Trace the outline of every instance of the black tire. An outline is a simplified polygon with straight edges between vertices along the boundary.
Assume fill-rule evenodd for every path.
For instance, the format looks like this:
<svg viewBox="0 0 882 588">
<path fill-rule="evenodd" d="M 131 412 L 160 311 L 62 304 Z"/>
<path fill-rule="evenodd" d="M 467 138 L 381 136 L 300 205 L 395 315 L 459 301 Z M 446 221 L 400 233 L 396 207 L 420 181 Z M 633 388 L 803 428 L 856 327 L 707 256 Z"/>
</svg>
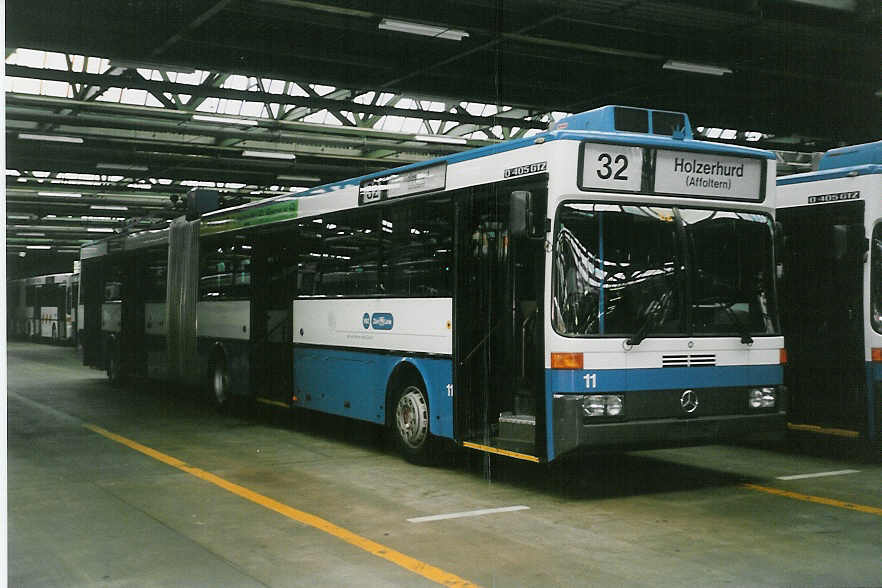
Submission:
<svg viewBox="0 0 882 588">
<path fill-rule="evenodd" d="M 432 461 L 433 455 L 434 440 L 430 432 L 429 408 L 427 396 L 423 386 L 414 382 L 406 382 L 395 396 L 391 421 L 398 449 L 407 461 L 418 464 L 427 464 Z"/>
<path fill-rule="evenodd" d="M 211 402 L 214 407 L 221 412 L 225 412 L 230 409 L 232 402 L 232 390 L 227 359 L 225 353 L 217 350 L 212 361 L 209 376 L 209 393 Z"/>
</svg>

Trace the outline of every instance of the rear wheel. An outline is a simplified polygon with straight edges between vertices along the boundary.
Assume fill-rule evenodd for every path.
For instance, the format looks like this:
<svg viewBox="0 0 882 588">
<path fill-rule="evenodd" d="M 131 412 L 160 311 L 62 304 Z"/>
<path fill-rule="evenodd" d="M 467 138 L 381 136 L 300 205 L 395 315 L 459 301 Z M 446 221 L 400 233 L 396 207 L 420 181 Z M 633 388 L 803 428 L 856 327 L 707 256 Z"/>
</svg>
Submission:
<svg viewBox="0 0 882 588">
<path fill-rule="evenodd" d="M 394 409 L 393 424 L 399 449 L 408 461 L 424 464 L 429 462 L 431 457 L 432 439 L 429 429 L 429 409 L 426 394 L 420 385 L 411 383 L 404 386 L 397 396 Z"/>
<path fill-rule="evenodd" d="M 212 363 L 210 383 L 211 400 L 215 407 L 221 410 L 227 410 L 231 403 L 231 386 L 230 377 L 225 354 L 222 352 L 217 352 Z"/>
</svg>

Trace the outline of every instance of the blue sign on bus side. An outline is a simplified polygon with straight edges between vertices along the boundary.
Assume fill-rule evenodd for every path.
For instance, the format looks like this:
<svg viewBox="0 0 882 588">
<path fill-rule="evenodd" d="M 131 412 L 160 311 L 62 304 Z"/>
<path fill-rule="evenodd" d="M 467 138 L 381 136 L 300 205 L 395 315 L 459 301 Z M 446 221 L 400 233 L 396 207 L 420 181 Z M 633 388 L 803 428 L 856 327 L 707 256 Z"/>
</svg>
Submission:
<svg viewBox="0 0 882 588">
<path fill-rule="evenodd" d="M 391 330 L 393 327 L 393 315 L 390 313 L 374 313 L 371 318 L 371 324 L 374 330 Z"/>
<path fill-rule="evenodd" d="M 364 329 L 369 329 L 371 321 L 369 313 L 364 313 L 362 320 Z"/>
</svg>

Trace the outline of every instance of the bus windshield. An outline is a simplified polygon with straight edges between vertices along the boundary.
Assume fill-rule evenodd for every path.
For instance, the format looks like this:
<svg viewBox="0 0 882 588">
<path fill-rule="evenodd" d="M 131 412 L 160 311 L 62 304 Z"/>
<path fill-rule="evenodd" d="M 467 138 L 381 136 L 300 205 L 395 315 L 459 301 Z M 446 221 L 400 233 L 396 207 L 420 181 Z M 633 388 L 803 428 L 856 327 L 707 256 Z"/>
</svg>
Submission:
<svg viewBox="0 0 882 588">
<path fill-rule="evenodd" d="M 772 220 L 764 214 L 688 208 L 580 203 L 564 203 L 559 210 L 554 253 L 552 319 L 556 331 L 563 336 L 629 336 L 636 342 L 649 335 L 691 336 L 696 335 L 739 335 L 748 343 L 751 335 L 770 335 L 779 332 L 773 292 Z"/>
</svg>

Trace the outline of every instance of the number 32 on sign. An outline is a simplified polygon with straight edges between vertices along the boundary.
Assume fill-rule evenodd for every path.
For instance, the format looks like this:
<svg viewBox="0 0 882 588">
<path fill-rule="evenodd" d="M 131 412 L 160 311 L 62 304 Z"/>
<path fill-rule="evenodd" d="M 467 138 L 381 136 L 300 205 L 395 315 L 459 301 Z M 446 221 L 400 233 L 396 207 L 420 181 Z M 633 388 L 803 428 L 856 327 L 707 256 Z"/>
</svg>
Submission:
<svg viewBox="0 0 882 588">
<path fill-rule="evenodd" d="M 643 149 L 638 147 L 585 143 L 583 151 L 581 189 L 598 189 L 622 191 L 639 191 L 641 187 L 643 163 Z"/>
</svg>

